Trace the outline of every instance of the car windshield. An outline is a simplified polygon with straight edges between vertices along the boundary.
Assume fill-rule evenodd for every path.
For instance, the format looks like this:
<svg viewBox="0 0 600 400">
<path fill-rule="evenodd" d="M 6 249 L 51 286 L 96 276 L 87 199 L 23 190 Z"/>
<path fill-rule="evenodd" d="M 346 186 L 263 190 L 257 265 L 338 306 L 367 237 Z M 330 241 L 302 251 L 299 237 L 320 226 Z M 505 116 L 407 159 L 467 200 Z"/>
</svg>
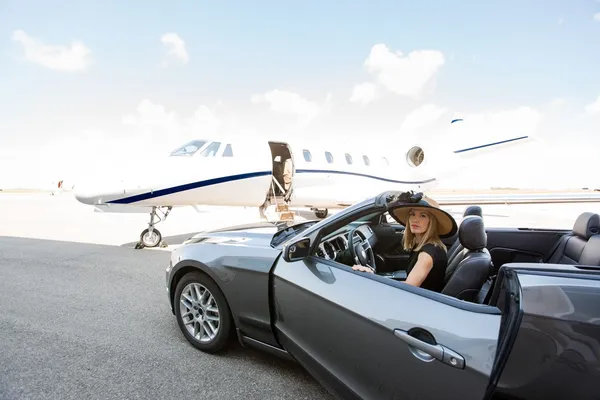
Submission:
<svg viewBox="0 0 600 400">
<path fill-rule="evenodd" d="M 321 221 L 316 221 L 312 220 L 314 221 L 309 221 L 293 225 L 287 228 L 281 230 L 276 233 L 273 237 L 271 241 L 271 246 L 275 248 L 290 238 L 302 232 L 308 228 Z"/>
<path fill-rule="evenodd" d="M 347 231 L 349 226 L 359 224 L 370 220 L 382 214 L 382 211 L 375 211 L 377 212 L 370 213 L 348 223 L 343 226 L 335 231 L 327 235 L 325 239 L 329 237 L 332 237 L 337 235 L 340 233 Z"/>
<path fill-rule="evenodd" d="M 271 246 L 276 247 L 295 236 L 303 232 L 309 228 L 323 221 L 313 220 L 291 226 L 276 233 L 271 241 Z M 381 214 L 381 211 L 375 211 L 377 212 L 370 213 L 357 219 L 352 221 L 351 224 L 361 223 L 362 222 L 367 221 Z M 348 224 L 343 227 L 337 230 L 336 232 L 344 231 L 347 228 Z M 335 232 L 329 235 L 335 235 Z"/>
</svg>

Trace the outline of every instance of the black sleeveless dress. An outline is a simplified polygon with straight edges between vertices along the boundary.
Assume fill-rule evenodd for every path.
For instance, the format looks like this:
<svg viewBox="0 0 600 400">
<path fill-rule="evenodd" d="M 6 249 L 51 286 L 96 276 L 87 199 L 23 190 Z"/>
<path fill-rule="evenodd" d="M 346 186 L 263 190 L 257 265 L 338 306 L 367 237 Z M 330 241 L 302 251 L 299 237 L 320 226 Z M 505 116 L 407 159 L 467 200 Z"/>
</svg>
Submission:
<svg viewBox="0 0 600 400">
<path fill-rule="evenodd" d="M 433 260 L 433 265 L 427 277 L 420 286 L 422 288 L 434 291 L 439 293 L 443 289 L 448 258 L 446 253 L 443 248 L 433 245 L 435 244 L 428 243 L 422 247 L 420 251 L 411 251 L 409 259 L 409 263 L 407 269 L 407 275 L 410 274 L 418 259 L 419 253 L 425 252 L 431 256 Z"/>
</svg>

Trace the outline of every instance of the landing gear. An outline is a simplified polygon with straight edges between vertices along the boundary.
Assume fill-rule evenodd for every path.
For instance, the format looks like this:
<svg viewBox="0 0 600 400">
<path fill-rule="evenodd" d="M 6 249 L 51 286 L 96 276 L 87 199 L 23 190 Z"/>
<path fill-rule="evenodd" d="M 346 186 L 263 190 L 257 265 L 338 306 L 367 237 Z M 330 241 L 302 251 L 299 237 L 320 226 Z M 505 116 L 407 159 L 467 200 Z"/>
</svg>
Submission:
<svg viewBox="0 0 600 400">
<path fill-rule="evenodd" d="M 267 217 L 265 213 L 265 210 L 269 207 L 270 203 L 270 200 L 267 196 L 267 198 L 263 204 L 259 207 L 259 210 L 260 218 L 263 219 L 267 220 Z"/>
<path fill-rule="evenodd" d="M 161 245 L 162 241 L 162 235 L 159 230 L 154 227 L 157 224 L 165 220 L 169 214 L 172 208 L 171 206 L 167 207 L 166 212 L 162 211 L 161 207 L 154 206 L 150 215 L 150 221 L 148 225 L 148 228 L 143 231 L 140 236 L 140 241 L 136 244 L 136 249 L 140 249 L 146 247 L 152 248 Z M 158 214 L 160 211 L 163 215 L 162 219 Z M 159 219 L 155 223 L 155 218 Z"/>
<path fill-rule="evenodd" d="M 140 243 L 145 247 L 156 247 L 162 240 L 162 235 L 158 229 L 152 228 L 148 228 L 141 232 L 140 239 Z"/>
<path fill-rule="evenodd" d="M 328 209 L 319 210 L 319 209 L 314 208 L 312 209 L 314 212 L 316 217 L 322 219 L 326 218 L 328 214 Z"/>
</svg>

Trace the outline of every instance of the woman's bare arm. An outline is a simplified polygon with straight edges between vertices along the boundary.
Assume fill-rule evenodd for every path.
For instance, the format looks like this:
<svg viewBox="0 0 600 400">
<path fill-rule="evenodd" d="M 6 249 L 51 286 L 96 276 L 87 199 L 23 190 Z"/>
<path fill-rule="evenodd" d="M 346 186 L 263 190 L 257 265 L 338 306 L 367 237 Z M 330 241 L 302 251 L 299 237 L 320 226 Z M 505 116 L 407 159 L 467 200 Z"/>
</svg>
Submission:
<svg viewBox="0 0 600 400">
<path fill-rule="evenodd" d="M 433 259 L 429 254 L 425 252 L 421 252 L 418 256 L 417 262 L 406 279 L 405 283 L 415 286 L 419 287 L 424 281 L 427 277 L 433 266 Z"/>
</svg>

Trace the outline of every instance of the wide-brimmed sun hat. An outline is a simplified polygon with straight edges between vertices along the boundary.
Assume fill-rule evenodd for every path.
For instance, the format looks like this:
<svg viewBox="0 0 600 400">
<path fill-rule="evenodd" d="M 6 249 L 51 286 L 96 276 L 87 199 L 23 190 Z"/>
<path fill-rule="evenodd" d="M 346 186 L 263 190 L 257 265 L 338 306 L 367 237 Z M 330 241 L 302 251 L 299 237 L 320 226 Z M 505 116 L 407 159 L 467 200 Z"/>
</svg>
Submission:
<svg viewBox="0 0 600 400">
<path fill-rule="evenodd" d="M 439 236 L 442 238 L 450 237 L 456 234 L 458 229 L 456 221 L 449 213 L 441 209 L 436 201 L 424 195 L 421 199 L 415 202 L 403 202 L 393 206 L 389 211 L 390 215 L 396 219 L 402 225 L 407 226 L 408 217 L 411 209 L 416 210 L 424 210 L 430 213 L 437 220 Z"/>
</svg>

